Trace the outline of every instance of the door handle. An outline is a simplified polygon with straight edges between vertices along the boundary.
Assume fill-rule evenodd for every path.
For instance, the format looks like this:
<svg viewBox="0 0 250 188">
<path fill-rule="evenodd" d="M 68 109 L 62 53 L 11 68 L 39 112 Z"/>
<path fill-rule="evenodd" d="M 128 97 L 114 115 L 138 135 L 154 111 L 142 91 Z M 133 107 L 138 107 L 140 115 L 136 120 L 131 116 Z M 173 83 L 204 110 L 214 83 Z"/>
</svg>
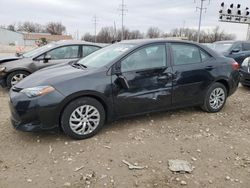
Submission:
<svg viewBox="0 0 250 188">
<path fill-rule="evenodd" d="M 215 68 L 212 66 L 206 66 L 205 69 L 207 70 L 211 70 Z"/>
<path fill-rule="evenodd" d="M 168 76 L 166 75 L 162 76 L 160 76 L 156 79 L 160 80 L 164 80 L 168 79 Z"/>
<path fill-rule="evenodd" d="M 171 78 L 172 76 L 172 74 L 170 73 L 166 73 L 168 74 L 165 74 L 161 76 L 160 76 L 156 79 L 161 80 L 167 80 Z"/>
</svg>

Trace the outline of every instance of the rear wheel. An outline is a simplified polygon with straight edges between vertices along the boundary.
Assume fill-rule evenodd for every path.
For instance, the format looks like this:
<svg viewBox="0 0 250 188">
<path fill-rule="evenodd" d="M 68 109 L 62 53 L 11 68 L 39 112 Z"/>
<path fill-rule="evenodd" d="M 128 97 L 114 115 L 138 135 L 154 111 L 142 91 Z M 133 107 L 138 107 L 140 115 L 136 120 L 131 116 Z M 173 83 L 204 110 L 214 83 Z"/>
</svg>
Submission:
<svg viewBox="0 0 250 188">
<path fill-rule="evenodd" d="M 226 102 L 227 98 L 227 90 L 223 84 L 219 83 L 214 83 L 208 90 L 206 96 L 204 100 L 204 103 L 202 107 L 203 110 L 212 113 L 219 112 L 224 106 Z"/>
<path fill-rule="evenodd" d="M 241 83 L 242 86 L 248 88 L 250 88 L 250 85 L 246 85 Z"/>
<path fill-rule="evenodd" d="M 65 109 L 61 117 L 61 126 L 65 134 L 75 139 L 85 139 L 93 136 L 94 135 L 101 129 L 105 122 L 105 111 L 101 103 L 98 101 L 92 98 L 88 97 L 84 97 L 75 100 L 70 103 L 69 104 Z"/>
<path fill-rule="evenodd" d="M 10 88 L 15 85 L 29 75 L 29 74 L 31 74 L 26 71 L 17 71 L 10 73 L 7 77 L 6 83 L 7 81 L 7 87 Z"/>
</svg>

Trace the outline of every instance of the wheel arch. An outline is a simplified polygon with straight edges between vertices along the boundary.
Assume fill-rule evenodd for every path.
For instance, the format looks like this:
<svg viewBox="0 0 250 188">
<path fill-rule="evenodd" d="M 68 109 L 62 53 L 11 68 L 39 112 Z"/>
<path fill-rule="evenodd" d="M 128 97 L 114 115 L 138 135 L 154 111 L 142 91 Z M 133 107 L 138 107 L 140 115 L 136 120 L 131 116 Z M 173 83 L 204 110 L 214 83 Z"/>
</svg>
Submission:
<svg viewBox="0 0 250 188">
<path fill-rule="evenodd" d="M 104 108 L 106 117 L 105 116 L 105 121 L 108 121 L 110 119 L 111 113 L 110 106 L 107 100 L 102 97 L 101 94 L 100 94 L 96 92 L 79 92 L 72 94 L 67 97 L 63 100 L 59 106 L 58 112 L 59 111 L 58 117 L 59 127 L 61 127 L 61 117 L 63 113 L 65 108 L 66 108 L 68 104 L 77 99 L 84 97 L 88 97 L 93 98 L 102 104 L 103 108 Z"/>
<path fill-rule="evenodd" d="M 227 96 L 230 92 L 230 89 L 229 82 L 225 79 L 222 78 L 217 80 L 214 82 L 220 83 L 224 85 L 227 91 Z"/>
</svg>

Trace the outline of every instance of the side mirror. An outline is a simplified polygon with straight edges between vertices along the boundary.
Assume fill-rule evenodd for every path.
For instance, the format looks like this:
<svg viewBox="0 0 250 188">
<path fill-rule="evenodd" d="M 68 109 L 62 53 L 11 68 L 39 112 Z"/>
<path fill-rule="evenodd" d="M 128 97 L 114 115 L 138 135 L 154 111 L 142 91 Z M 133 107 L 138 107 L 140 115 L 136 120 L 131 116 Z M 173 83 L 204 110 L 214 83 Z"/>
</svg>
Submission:
<svg viewBox="0 0 250 188">
<path fill-rule="evenodd" d="M 16 56 L 19 57 L 20 57 L 24 54 L 20 52 L 16 52 Z"/>
<path fill-rule="evenodd" d="M 48 63 L 48 61 L 52 59 L 51 55 L 45 55 L 44 59 L 44 63 Z"/>
<path fill-rule="evenodd" d="M 129 89 L 130 87 L 126 78 L 122 75 L 117 75 L 117 78 L 115 82 L 123 88 L 125 89 Z"/>
<path fill-rule="evenodd" d="M 231 51 L 232 55 L 233 53 L 237 53 L 241 51 L 240 50 L 239 48 L 236 48 Z"/>
</svg>

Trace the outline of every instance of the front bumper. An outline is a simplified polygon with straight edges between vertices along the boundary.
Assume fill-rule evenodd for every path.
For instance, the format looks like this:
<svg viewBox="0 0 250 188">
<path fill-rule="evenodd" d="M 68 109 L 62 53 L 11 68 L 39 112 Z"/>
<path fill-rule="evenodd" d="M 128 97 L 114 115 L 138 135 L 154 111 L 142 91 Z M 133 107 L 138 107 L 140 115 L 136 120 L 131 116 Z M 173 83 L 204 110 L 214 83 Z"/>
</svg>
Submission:
<svg viewBox="0 0 250 188">
<path fill-rule="evenodd" d="M 51 130 L 59 126 L 59 121 L 60 115 L 59 106 L 60 102 L 64 99 L 64 96 L 60 93 L 56 91 L 53 92 L 44 96 L 37 97 L 33 98 L 28 98 L 25 94 L 11 90 L 10 95 L 9 105 L 11 113 L 11 120 L 13 127 L 17 129 L 22 131 L 33 132 L 44 130 Z"/>
<path fill-rule="evenodd" d="M 6 87 L 6 75 L 2 73 L 0 73 L 0 86 L 2 87 Z"/>
<path fill-rule="evenodd" d="M 250 86 L 250 73 L 247 71 L 241 69 L 240 72 L 240 80 L 241 84 L 248 86 Z"/>
</svg>

